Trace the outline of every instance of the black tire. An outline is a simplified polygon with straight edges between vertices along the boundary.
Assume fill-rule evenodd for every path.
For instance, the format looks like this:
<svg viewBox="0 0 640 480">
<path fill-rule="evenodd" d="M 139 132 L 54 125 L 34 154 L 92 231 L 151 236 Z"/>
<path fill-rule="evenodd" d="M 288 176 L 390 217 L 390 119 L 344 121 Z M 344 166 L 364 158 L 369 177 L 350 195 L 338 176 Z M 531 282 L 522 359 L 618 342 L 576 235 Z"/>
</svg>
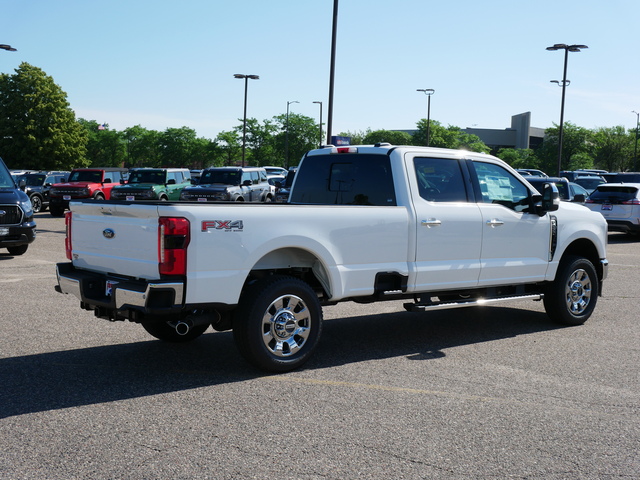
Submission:
<svg viewBox="0 0 640 480">
<path fill-rule="evenodd" d="M 260 280 L 247 288 L 240 300 L 240 305 L 234 316 L 233 329 L 234 339 L 239 350 L 249 363 L 260 369 L 271 372 L 285 372 L 298 368 L 308 360 L 316 347 L 321 336 L 322 322 L 322 310 L 317 295 L 307 283 L 296 278 L 282 275 L 275 275 Z"/>
<path fill-rule="evenodd" d="M 595 267 L 588 259 L 576 256 L 569 256 L 561 261 L 555 279 L 546 289 L 544 297 L 544 304 L 547 315 L 555 322 L 565 325 L 575 326 L 584 324 L 592 314 L 597 303 L 599 288 L 599 281 Z"/>
<path fill-rule="evenodd" d="M 202 325 L 196 325 L 190 328 L 186 334 L 182 335 L 177 332 L 175 326 L 170 325 L 170 322 L 159 320 L 151 320 L 142 323 L 143 328 L 152 336 L 160 340 L 173 343 L 182 343 L 191 341 L 199 337 L 206 331 L 209 326 L 208 324 Z"/>
<path fill-rule="evenodd" d="M 42 198 L 38 195 L 33 194 L 30 198 L 31 204 L 32 204 L 32 208 L 34 213 L 38 213 L 43 210 L 42 206 L 43 202 Z"/>
<path fill-rule="evenodd" d="M 64 208 L 50 206 L 49 208 L 51 216 L 54 217 L 60 217 L 64 216 Z"/>
<path fill-rule="evenodd" d="M 28 249 L 28 244 L 23 245 L 10 247 L 6 247 L 10 255 L 16 256 L 23 255 Z"/>
</svg>

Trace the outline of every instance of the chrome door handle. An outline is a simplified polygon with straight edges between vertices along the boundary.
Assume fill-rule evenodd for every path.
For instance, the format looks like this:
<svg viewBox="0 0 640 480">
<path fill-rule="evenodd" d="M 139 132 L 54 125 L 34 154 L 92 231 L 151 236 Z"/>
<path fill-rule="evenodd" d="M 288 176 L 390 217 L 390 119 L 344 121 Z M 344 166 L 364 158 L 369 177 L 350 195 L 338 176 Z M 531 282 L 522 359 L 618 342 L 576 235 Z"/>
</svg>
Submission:
<svg viewBox="0 0 640 480">
<path fill-rule="evenodd" d="M 421 225 L 429 228 L 433 227 L 437 227 L 441 225 L 441 221 L 433 218 L 430 219 L 421 221 Z"/>
<path fill-rule="evenodd" d="M 502 221 L 498 219 L 492 219 L 486 222 L 488 226 L 493 227 L 504 225 L 504 221 Z"/>
</svg>

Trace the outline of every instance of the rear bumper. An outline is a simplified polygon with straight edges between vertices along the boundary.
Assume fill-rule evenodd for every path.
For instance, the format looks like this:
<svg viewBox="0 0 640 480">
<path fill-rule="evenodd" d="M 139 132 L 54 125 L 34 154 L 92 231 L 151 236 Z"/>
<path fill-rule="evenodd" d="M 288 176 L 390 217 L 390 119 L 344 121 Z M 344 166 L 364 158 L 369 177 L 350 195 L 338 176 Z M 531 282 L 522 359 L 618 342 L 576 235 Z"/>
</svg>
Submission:
<svg viewBox="0 0 640 480">
<path fill-rule="evenodd" d="M 636 223 L 630 221 L 620 220 L 610 220 L 605 217 L 608 226 L 608 230 L 611 231 L 629 233 L 640 233 L 640 226 Z"/>
<path fill-rule="evenodd" d="M 127 319 L 135 321 L 143 316 L 158 315 L 166 315 L 180 312 L 183 308 L 185 286 L 183 281 L 149 281 L 125 279 L 113 277 L 99 273 L 76 269 L 71 262 L 56 264 L 57 284 L 55 288 L 59 293 L 70 294 L 78 298 L 83 308 L 95 311 L 96 316 L 113 320 L 122 320 Z"/>
</svg>

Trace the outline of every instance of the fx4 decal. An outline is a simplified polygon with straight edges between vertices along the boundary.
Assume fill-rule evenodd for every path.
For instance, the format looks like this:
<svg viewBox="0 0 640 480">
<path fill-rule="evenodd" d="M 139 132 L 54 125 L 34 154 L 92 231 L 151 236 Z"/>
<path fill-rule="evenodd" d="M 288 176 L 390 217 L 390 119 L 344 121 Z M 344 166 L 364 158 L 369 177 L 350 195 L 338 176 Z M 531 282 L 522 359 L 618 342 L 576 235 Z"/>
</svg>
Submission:
<svg viewBox="0 0 640 480">
<path fill-rule="evenodd" d="M 209 221 L 202 221 L 201 228 L 201 232 L 206 232 L 211 229 L 217 230 L 230 231 L 243 231 L 243 220 L 211 220 Z"/>
</svg>

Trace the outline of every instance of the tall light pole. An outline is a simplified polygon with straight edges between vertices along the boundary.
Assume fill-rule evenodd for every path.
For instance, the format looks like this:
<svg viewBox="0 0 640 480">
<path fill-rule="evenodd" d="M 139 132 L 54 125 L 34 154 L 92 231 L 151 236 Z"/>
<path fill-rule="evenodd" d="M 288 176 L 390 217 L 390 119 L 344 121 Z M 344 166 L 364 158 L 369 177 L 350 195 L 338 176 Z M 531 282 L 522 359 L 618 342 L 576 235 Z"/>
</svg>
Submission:
<svg viewBox="0 0 640 480">
<path fill-rule="evenodd" d="M 557 176 L 559 176 L 562 169 L 561 165 L 562 157 L 563 131 L 564 110 L 566 86 L 568 85 L 566 77 L 567 73 L 568 52 L 579 52 L 583 49 L 589 48 L 585 45 L 577 45 L 555 44 L 545 49 L 549 51 L 563 50 L 565 51 L 564 60 L 563 79 L 561 84 L 558 82 L 562 89 L 561 109 L 559 130 L 558 147 L 557 172 Z"/>
<path fill-rule="evenodd" d="M 319 126 L 319 147 L 323 146 L 322 145 L 322 109 L 323 105 L 322 101 L 313 101 L 314 104 L 319 104 L 320 111 Z"/>
<path fill-rule="evenodd" d="M 333 114 L 334 92 L 335 67 L 336 53 L 337 33 L 338 11 L 338 0 L 334 0 L 333 7 L 332 37 L 331 48 L 330 70 L 329 87 L 328 112 L 327 123 L 327 144 L 331 144 Z"/>
<path fill-rule="evenodd" d="M 288 169 L 289 167 L 289 105 L 293 103 L 300 103 L 297 101 L 287 101 L 286 120 L 286 124 L 285 147 L 285 168 Z"/>
<path fill-rule="evenodd" d="M 6 50 L 9 51 L 16 51 L 18 50 L 14 48 L 9 45 L 5 44 L 0 44 L 0 49 Z"/>
<path fill-rule="evenodd" d="M 259 75 L 234 74 L 234 78 L 241 79 L 245 79 L 244 100 L 244 106 L 243 129 L 242 154 L 242 167 L 246 166 L 245 165 L 245 160 L 246 138 L 246 131 L 247 109 L 247 99 L 248 83 L 248 79 L 259 79 Z"/>
<path fill-rule="evenodd" d="M 430 142 L 430 103 L 431 95 L 435 94 L 435 89 L 417 89 L 417 91 L 422 92 L 424 92 L 428 99 L 427 118 L 427 123 L 426 142 L 426 146 L 429 146 Z"/>
<path fill-rule="evenodd" d="M 637 117 L 636 126 L 635 142 L 634 153 L 634 160 L 633 169 L 635 173 L 637 170 L 637 164 L 638 154 L 637 156 L 638 141 L 640 122 L 640 113 L 636 112 L 637 111 L 632 111 L 632 113 L 635 113 Z"/>
</svg>

